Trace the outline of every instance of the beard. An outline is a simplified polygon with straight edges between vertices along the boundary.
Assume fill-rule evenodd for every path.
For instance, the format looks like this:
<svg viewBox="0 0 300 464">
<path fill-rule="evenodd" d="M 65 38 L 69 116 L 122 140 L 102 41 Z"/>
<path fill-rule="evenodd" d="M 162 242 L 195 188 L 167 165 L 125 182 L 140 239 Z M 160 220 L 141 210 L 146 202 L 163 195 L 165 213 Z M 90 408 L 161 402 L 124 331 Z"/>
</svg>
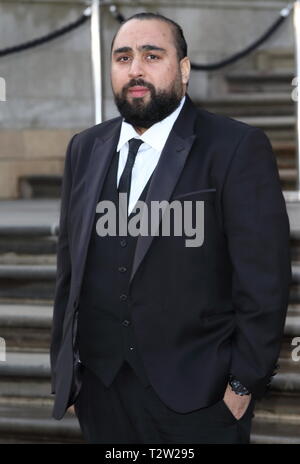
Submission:
<svg viewBox="0 0 300 464">
<path fill-rule="evenodd" d="M 182 96 L 182 90 L 181 81 L 177 78 L 173 83 L 172 87 L 168 90 L 157 91 L 153 85 L 144 81 L 143 79 L 133 79 L 125 86 L 119 94 L 114 93 L 115 104 L 126 122 L 134 126 L 147 129 L 156 123 L 162 120 L 168 116 L 179 106 Z M 137 85 L 148 88 L 150 92 L 150 99 L 148 103 L 144 103 L 143 97 L 133 98 L 132 102 L 127 101 L 127 93 L 129 88 Z"/>
</svg>

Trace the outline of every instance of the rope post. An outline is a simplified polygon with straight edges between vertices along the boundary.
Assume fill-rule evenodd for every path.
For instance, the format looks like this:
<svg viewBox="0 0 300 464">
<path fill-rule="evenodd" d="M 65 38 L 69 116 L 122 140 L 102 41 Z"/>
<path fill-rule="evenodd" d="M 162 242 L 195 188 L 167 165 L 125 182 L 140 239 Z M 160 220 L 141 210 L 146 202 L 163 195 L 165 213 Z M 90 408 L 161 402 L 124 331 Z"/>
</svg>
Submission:
<svg viewBox="0 0 300 464">
<path fill-rule="evenodd" d="M 102 74 L 101 63 L 102 59 L 101 54 L 101 35 L 102 31 L 101 24 L 101 17 L 100 0 L 92 0 L 91 11 L 91 47 L 92 69 L 93 78 L 94 98 L 94 104 L 95 124 L 98 124 L 102 122 L 103 115 L 102 88 Z"/>
<path fill-rule="evenodd" d="M 296 68 L 297 84 L 299 87 L 300 69 L 300 1 L 296 0 L 294 4 L 294 22 L 295 44 L 295 54 Z M 300 200 L 300 100 L 298 96 L 296 104 L 296 129 L 297 151 L 297 195 Z"/>
</svg>

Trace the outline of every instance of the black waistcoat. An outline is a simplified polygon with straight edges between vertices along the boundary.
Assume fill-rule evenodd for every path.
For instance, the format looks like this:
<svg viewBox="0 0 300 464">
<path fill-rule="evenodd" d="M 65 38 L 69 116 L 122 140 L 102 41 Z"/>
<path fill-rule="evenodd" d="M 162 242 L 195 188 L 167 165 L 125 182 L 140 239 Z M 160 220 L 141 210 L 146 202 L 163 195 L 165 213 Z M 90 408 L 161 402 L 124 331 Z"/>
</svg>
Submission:
<svg viewBox="0 0 300 464">
<path fill-rule="evenodd" d="M 133 368 L 141 381 L 145 386 L 149 384 L 135 339 L 134 328 L 132 324 L 128 296 L 129 281 L 137 237 L 128 236 L 110 236 L 100 237 L 96 230 L 96 224 L 101 215 L 95 211 L 95 217 L 90 240 L 80 297 L 78 319 L 78 344 L 80 360 L 98 376 L 107 387 L 111 384 L 123 362 L 127 361 Z M 117 152 L 114 156 L 106 177 L 99 201 L 110 200 L 115 204 L 118 212 L 117 176 L 118 160 Z M 151 177 L 150 177 L 139 199 L 144 201 Z"/>
</svg>

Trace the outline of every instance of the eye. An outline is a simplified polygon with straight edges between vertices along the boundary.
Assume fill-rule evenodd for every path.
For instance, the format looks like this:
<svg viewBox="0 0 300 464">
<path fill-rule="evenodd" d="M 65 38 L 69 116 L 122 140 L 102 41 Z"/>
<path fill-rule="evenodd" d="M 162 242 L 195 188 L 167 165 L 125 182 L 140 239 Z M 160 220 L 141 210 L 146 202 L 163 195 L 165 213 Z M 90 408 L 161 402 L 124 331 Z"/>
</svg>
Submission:
<svg viewBox="0 0 300 464">
<path fill-rule="evenodd" d="M 119 62 L 125 62 L 129 61 L 130 58 L 127 56 L 122 56 L 118 57 L 116 61 Z"/>
<path fill-rule="evenodd" d="M 151 61 L 155 60 L 159 60 L 160 58 L 158 55 L 150 54 L 148 55 L 147 56 L 147 60 Z"/>
</svg>

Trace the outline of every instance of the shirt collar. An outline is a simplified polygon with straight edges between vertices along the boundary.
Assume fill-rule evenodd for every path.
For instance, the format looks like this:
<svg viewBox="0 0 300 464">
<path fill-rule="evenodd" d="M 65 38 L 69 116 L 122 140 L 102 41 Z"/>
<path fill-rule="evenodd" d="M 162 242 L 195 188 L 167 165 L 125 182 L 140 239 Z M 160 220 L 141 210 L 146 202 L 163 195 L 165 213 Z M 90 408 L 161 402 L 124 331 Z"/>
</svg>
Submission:
<svg viewBox="0 0 300 464">
<path fill-rule="evenodd" d="M 140 139 L 159 152 L 161 152 L 176 120 L 183 106 L 186 97 L 184 96 L 181 101 L 178 107 L 168 116 L 161 121 L 154 124 L 141 135 L 137 133 L 133 126 L 123 120 L 122 122 L 119 140 L 117 150 L 118 151 L 132 138 L 136 138 Z"/>
</svg>

